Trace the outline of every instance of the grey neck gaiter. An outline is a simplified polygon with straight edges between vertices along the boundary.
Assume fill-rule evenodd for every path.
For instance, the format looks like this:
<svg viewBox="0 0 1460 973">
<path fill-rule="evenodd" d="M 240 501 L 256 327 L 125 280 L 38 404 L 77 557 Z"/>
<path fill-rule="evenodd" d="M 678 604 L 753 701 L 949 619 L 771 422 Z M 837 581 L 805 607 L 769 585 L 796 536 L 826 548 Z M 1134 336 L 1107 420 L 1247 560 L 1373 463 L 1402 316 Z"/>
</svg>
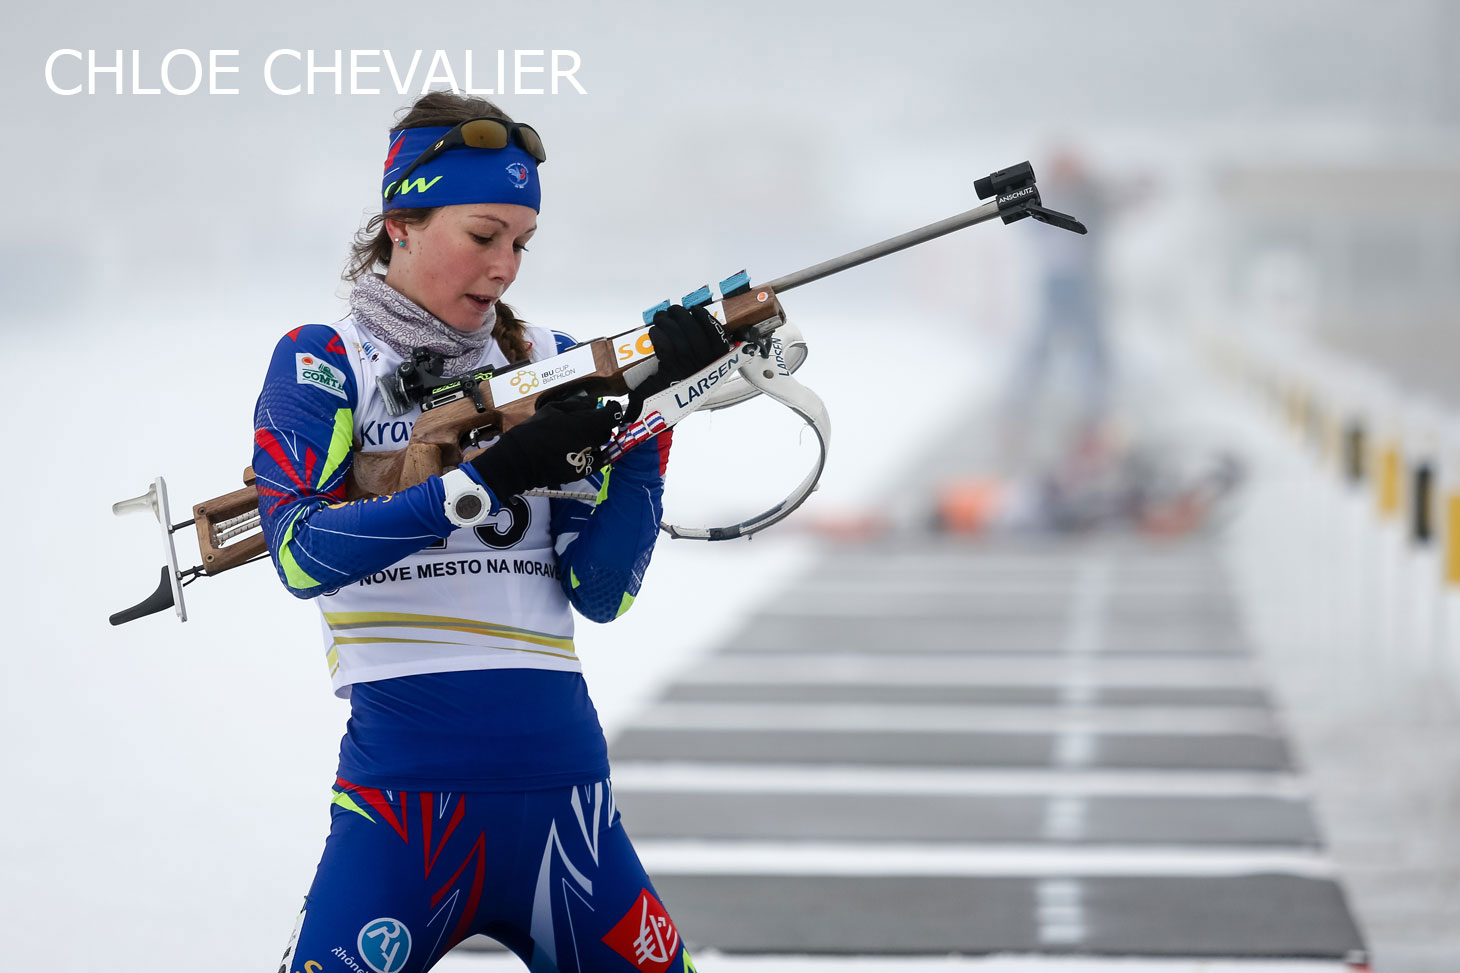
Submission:
<svg viewBox="0 0 1460 973">
<path fill-rule="evenodd" d="M 403 358 L 409 359 L 413 348 L 423 346 L 446 357 L 444 374 L 450 375 L 463 372 L 477 365 L 487 344 L 492 341 L 492 334 L 496 321 L 496 307 L 491 308 L 482 327 L 472 332 L 460 331 L 443 322 L 386 283 L 380 275 L 370 273 L 357 280 L 349 298 L 352 313 L 367 329 Z"/>
</svg>

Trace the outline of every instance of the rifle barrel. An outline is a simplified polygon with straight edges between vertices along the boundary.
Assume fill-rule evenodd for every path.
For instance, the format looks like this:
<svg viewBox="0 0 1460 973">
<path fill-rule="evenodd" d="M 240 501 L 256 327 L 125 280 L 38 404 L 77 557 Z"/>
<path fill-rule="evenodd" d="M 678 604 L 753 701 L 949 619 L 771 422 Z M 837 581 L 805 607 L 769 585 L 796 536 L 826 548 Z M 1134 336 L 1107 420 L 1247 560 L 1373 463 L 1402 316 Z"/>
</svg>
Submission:
<svg viewBox="0 0 1460 973">
<path fill-rule="evenodd" d="M 991 201 L 964 212 L 781 277 L 769 282 L 768 286 L 778 293 L 818 280 L 847 269 L 999 216 L 997 200 Z"/>
</svg>

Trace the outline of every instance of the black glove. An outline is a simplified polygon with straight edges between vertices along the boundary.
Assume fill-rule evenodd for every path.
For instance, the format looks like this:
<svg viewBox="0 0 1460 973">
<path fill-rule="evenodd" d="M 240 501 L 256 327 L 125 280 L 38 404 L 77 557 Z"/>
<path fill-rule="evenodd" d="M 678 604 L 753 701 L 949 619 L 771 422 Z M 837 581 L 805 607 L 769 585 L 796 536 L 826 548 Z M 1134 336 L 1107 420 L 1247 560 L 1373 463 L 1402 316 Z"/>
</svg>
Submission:
<svg viewBox="0 0 1460 973">
<path fill-rule="evenodd" d="M 720 325 L 702 305 L 689 310 L 679 305 L 673 305 L 666 310 L 656 313 L 648 333 L 659 364 L 658 375 L 665 384 L 680 381 L 699 371 L 730 351 L 731 345 Z"/>
<path fill-rule="evenodd" d="M 497 442 L 469 462 L 484 483 L 500 502 L 531 489 L 578 481 L 599 466 L 598 447 L 608 442 L 623 413 L 619 405 L 611 402 L 603 407 L 576 408 L 564 402 L 553 402 L 542 406 L 530 419 L 504 432 Z"/>
</svg>

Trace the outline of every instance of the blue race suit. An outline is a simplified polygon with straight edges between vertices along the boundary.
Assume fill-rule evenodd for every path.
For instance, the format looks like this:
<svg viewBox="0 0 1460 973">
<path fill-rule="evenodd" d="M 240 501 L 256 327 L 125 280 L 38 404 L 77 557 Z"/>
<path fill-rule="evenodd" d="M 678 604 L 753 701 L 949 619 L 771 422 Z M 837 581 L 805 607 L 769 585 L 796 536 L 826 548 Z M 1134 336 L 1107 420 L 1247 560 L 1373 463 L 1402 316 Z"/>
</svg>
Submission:
<svg viewBox="0 0 1460 973">
<path fill-rule="evenodd" d="M 325 850 L 280 973 L 344 970 L 417 973 L 473 933 L 494 937 L 536 971 L 692 970 L 677 930 L 634 853 L 613 802 L 604 737 L 576 659 L 569 606 L 594 621 L 607 622 L 628 608 L 639 589 L 658 532 L 666 441 L 629 451 L 607 471 L 575 486 L 598 491 L 599 502 L 494 497 L 495 522 L 459 530 L 445 517 L 442 481 L 437 476 L 382 499 L 345 502 L 346 481 L 356 450 L 402 448 L 418 410 L 394 419 L 383 414 L 374 380 L 400 361 L 359 323 L 349 317 L 333 326 L 309 325 L 288 333 L 277 345 L 256 409 L 254 462 L 264 533 L 279 576 L 291 594 L 318 599 L 335 690 L 352 702 L 330 809 L 332 822 Z M 532 328 L 534 347 L 561 351 L 572 341 Z M 493 346 L 479 367 L 500 367 L 506 358 Z"/>
</svg>

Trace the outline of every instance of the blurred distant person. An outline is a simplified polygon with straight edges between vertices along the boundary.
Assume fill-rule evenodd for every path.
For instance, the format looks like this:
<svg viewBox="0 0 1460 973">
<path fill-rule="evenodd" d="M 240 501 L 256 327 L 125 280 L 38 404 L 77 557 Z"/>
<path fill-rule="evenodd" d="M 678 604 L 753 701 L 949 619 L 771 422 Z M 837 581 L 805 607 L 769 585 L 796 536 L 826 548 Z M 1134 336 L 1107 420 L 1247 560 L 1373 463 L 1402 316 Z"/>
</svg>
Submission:
<svg viewBox="0 0 1460 973">
<path fill-rule="evenodd" d="M 1048 207 L 1074 216 L 1090 229 L 1086 236 L 1039 225 L 1031 230 L 1038 265 L 1037 306 L 1032 329 L 1016 353 L 1015 364 L 1004 397 L 1002 423 L 1005 460 L 1017 464 L 1026 457 L 1027 443 L 1040 402 L 1041 387 L 1056 347 L 1066 352 L 1076 380 L 1074 450 L 1079 455 L 1098 449 L 1110 402 L 1111 364 L 1103 293 L 1103 246 L 1110 200 L 1075 151 L 1064 147 L 1054 154 L 1047 172 L 1039 172 L 1040 195 Z"/>
</svg>

